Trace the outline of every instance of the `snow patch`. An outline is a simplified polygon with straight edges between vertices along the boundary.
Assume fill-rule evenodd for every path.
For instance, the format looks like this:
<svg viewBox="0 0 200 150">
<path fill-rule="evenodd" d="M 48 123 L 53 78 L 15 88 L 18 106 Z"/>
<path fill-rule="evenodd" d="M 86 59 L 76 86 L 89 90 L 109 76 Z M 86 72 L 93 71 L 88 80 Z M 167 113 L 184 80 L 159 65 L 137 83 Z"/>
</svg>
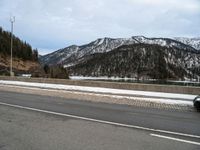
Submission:
<svg viewBox="0 0 200 150">
<path fill-rule="evenodd" d="M 143 100 L 160 103 L 171 104 L 189 105 L 193 105 L 192 104 L 193 99 L 198 95 L 182 94 L 169 93 L 157 92 L 142 91 L 128 90 L 118 89 L 106 88 L 94 87 L 80 86 L 70 85 L 54 84 L 38 83 L 28 82 L 14 81 L 10 81 L 0 80 L 0 84 L 7 85 L 13 85 L 30 87 L 43 88 L 47 89 L 62 90 L 75 91 L 86 92 L 90 92 L 96 94 L 113 94 L 110 96 L 114 97 L 118 97 L 131 99 L 135 99 L 136 96 L 137 98 L 139 100 Z M 138 96 L 144 96 L 147 98 L 141 97 L 137 97 Z"/>
</svg>

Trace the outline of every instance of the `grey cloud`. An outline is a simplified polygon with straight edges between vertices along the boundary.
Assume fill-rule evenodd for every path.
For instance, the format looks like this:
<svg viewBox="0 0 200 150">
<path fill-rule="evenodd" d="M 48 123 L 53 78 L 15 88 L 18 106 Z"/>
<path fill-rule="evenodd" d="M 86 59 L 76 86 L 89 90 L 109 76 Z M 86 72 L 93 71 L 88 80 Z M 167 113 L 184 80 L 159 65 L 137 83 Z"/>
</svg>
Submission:
<svg viewBox="0 0 200 150">
<path fill-rule="evenodd" d="M 0 25 L 9 31 L 10 25 L 8 21 L 10 13 L 16 16 L 15 30 L 15 34 L 30 43 L 33 47 L 37 47 L 44 50 L 47 49 L 54 50 L 73 44 L 83 44 L 100 37 L 129 37 L 135 35 L 141 35 L 158 37 L 161 36 L 167 37 L 178 36 L 199 36 L 200 32 L 199 28 L 200 24 L 199 17 L 200 19 L 200 4 L 199 0 L 119 0 L 45 0 L 36 0 L 32 1 L 22 0 L 0 0 Z"/>
</svg>

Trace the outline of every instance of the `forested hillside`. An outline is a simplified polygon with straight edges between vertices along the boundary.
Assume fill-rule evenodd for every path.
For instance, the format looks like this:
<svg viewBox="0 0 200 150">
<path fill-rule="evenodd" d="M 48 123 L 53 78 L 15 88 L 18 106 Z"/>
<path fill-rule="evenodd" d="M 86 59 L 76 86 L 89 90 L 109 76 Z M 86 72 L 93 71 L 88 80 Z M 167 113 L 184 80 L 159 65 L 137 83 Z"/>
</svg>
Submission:
<svg viewBox="0 0 200 150">
<path fill-rule="evenodd" d="M 47 64 L 52 65 L 61 64 L 65 66 L 66 67 L 75 65 L 85 60 L 85 58 L 89 55 L 97 53 L 103 53 L 111 51 L 119 47 L 124 45 L 141 44 L 159 45 L 163 47 L 174 48 L 191 51 L 199 51 L 199 49 L 195 49 L 199 47 L 197 46 L 200 45 L 200 40 L 196 39 L 197 40 L 191 39 L 190 41 L 190 45 L 187 44 L 188 42 L 183 43 L 179 41 L 173 39 L 167 38 L 150 38 L 142 36 L 133 36 L 130 38 L 107 38 L 109 37 L 104 38 L 100 38 L 87 44 L 79 46 L 75 45 L 70 46 L 62 49 L 60 49 L 52 53 L 40 57 L 40 60 L 42 64 Z"/>
<path fill-rule="evenodd" d="M 33 50 L 31 46 L 27 43 L 19 39 L 18 37 L 14 36 L 13 37 L 13 70 L 15 75 L 26 73 L 31 73 L 32 75 L 41 76 L 42 72 L 42 68 L 39 63 L 38 60 L 38 52 L 37 50 Z M 10 54 L 11 48 L 11 33 L 3 30 L 1 26 L 0 28 L 0 75 L 10 75 L 9 71 L 10 69 L 10 58 L 11 52 Z"/>
<path fill-rule="evenodd" d="M 38 61 L 38 52 L 37 50 L 33 50 L 31 46 L 28 43 L 24 42 L 18 38 L 14 36 L 13 37 L 13 57 L 21 58 L 21 59 L 25 60 Z M 10 45 L 11 33 L 3 30 L 1 26 L 0 28 L 0 54 L 6 56 L 10 56 Z"/>
<path fill-rule="evenodd" d="M 140 44 L 124 45 L 112 51 L 105 53 L 99 53 L 93 54 L 87 57 L 84 62 L 78 64 L 69 68 L 71 72 L 71 74 L 75 75 L 94 76 L 106 76 L 127 77 L 131 77 L 140 79 L 142 78 L 149 79 L 147 78 L 154 79 L 179 79 L 192 78 L 194 79 L 200 76 L 200 51 L 191 51 L 186 49 L 184 50 L 178 48 L 172 47 L 174 48 L 164 47 L 159 45 L 153 44 L 144 44 Z"/>
<path fill-rule="evenodd" d="M 29 73 L 27 74 L 32 74 L 33 77 L 41 77 L 60 78 L 64 78 L 64 79 L 68 78 L 68 74 L 66 70 L 62 67 L 58 66 L 52 66 L 47 69 L 47 67 L 42 68 L 44 67 L 39 63 L 38 57 L 39 57 L 37 49 L 32 49 L 32 47 L 27 43 L 21 40 L 17 37 L 13 35 L 13 71 L 16 76 L 19 75 Z M 11 33 L 6 31 L 5 31 L 0 27 L 0 75 L 10 75 L 10 58 L 11 52 L 10 54 L 11 46 Z M 45 68 L 46 70 L 43 69 Z"/>
</svg>

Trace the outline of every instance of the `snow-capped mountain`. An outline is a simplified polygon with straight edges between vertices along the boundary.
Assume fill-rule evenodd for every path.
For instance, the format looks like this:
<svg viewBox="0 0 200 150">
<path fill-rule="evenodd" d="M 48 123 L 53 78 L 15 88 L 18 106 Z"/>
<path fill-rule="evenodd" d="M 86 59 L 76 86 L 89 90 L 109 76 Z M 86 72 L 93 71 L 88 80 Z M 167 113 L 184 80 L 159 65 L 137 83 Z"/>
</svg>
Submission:
<svg viewBox="0 0 200 150">
<path fill-rule="evenodd" d="M 192 50 L 190 51 L 196 50 L 195 48 L 190 45 L 180 42 L 180 41 L 168 38 L 149 38 L 142 36 L 135 36 L 131 38 L 135 39 L 138 43 L 149 44 L 154 44 L 159 45 L 161 46 L 171 48 L 169 47 L 174 47 L 184 50 Z"/>
<path fill-rule="evenodd" d="M 119 47 L 124 45 L 139 44 L 154 44 L 169 48 L 172 47 L 178 48 L 184 50 L 196 51 L 196 50 L 193 45 L 187 45 L 186 43 L 182 43 L 180 40 L 178 41 L 174 39 L 164 38 L 149 38 L 142 36 L 134 36 L 130 38 L 119 38 L 115 39 L 111 38 L 101 38 L 94 41 L 88 44 L 80 46 L 74 45 L 61 49 L 49 54 L 40 57 L 40 61 L 44 64 L 52 65 L 61 64 L 67 67 L 75 65 L 86 60 L 90 55 L 98 53 L 103 53 L 111 51 Z"/>
<path fill-rule="evenodd" d="M 75 45 L 64 48 L 50 54 L 48 54 L 44 56 L 40 59 L 43 64 L 47 64 L 51 65 L 58 64 L 62 64 L 68 66 L 78 63 L 76 62 L 85 56 L 87 56 L 96 53 L 102 53 L 110 51 L 122 45 L 127 44 L 132 44 L 136 43 L 136 41 L 130 38 L 131 39 L 117 39 L 105 38 L 101 38 L 103 39 L 98 39 L 88 44 L 80 46 L 77 46 Z"/>
<path fill-rule="evenodd" d="M 179 37 L 175 37 L 174 39 L 183 43 L 187 45 L 189 45 L 194 48 L 198 50 L 200 50 L 200 38 L 191 38 Z"/>
<path fill-rule="evenodd" d="M 106 53 L 97 53 L 92 55 L 89 59 L 74 66 L 69 67 L 70 74 L 78 76 L 82 75 L 85 76 L 105 76 L 128 77 L 140 79 L 174 79 L 178 80 L 191 79 L 198 79 L 200 76 L 200 53 L 197 51 L 183 50 L 176 47 L 170 47 L 162 46 L 154 44 L 148 44 L 140 44 L 125 45 Z"/>
</svg>

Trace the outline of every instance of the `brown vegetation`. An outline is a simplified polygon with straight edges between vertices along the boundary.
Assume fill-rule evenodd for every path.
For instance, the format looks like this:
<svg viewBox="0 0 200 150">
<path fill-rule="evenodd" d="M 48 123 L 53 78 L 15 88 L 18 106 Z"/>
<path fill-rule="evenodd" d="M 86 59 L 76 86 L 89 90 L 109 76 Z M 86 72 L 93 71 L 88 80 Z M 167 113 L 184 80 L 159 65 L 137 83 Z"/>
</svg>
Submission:
<svg viewBox="0 0 200 150">
<path fill-rule="evenodd" d="M 23 60 L 19 58 L 14 57 L 16 58 L 13 58 L 13 71 L 16 73 L 14 74 L 27 73 L 35 74 L 36 72 L 40 72 L 40 75 L 42 71 L 39 63 L 35 61 L 25 60 Z M 0 54 L 0 74 L 4 75 L 8 75 L 9 74 L 10 64 L 10 57 L 3 55 Z"/>
</svg>

